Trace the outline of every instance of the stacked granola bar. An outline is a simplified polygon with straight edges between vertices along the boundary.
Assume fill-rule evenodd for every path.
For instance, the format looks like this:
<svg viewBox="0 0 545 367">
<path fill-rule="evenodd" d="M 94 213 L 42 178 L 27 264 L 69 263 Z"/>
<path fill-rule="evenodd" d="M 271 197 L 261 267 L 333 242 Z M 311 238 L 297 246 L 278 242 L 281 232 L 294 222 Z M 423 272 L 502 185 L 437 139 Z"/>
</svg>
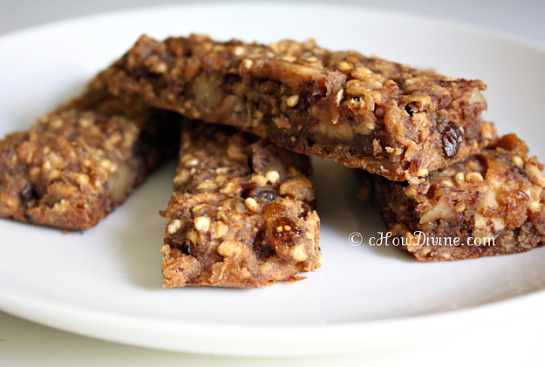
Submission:
<svg viewBox="0 0 545 367">
<path fill-rule="evenodd" d="M 421 260 L 462 259 L 487 255 L 519 252 L 543 245 L 543 240 L 542 167 L 534 158 L 528 158 L 524 143 L 512 135 L 498 139 L 493 125 L 480 117 L 487 104 L 481 93 L 486 87 L 481 81 L 457 79 L 349 51 L 333 52 L 317 46 L 313 41 L 304 42 L 284 41 L 272 45 L 246 44 L 240 41 L 218 42 L 205 36 L 193 35 L 189 37 L 170 38 L 162 42 L 144 36 L 119 60 L 106 71 L 111 92 L 126 99 L 143 98 L 150 104 L 209 122 L 230 125 L 255 134 L 289 150 L 322 158 L 331 158 L 350 167 L 363 169 L 373 174 L 376 202 L 391 233 L 406 239 L 404 248 Z M 430 244 L 428 239 L 456 239 L 459 243 L 447 246 Z M 485 239 L 494 243 L 485 247 L 476 242 Z"/>
<path fill-rule="evenodd" d="M 187 38 L 172 38 L 159 42 L 144 36 L 119 60 L 106 71 L 111 92 L 126 99 L 143 98 L 152 105 L 178 112 L 189 118 L 201 119 L 207 122 L 230 125 L 255 134 L 289 150 L 322 158 L 331 158 L 352 168 L 360 168 L 393 180 L 406 180 L 426 176 L 430 172 L 461 160 L 488 144 L 494 137 L 494 127 L 480 117 L 487 104 L 481 92 L 486 87 L 482 81 L 450 78 L 431 72 L 417 70 L 405 65 L 365 56 L 353 51 L 333 52 L 319 47 L 312 41 L 301 43 L 287 40 L 272 45 L 246 44 L 240 41 L 216 42 L 205 36 L 193 35 Z"/>
<path fill-rule="evenodd" d="M 489 255 L 509 254 L 527 251 L 545 244 L 545 219 L 544 215 L 545 193 L 545 178 L 542 173 L 543 166 L 533 157 L 529 158 L 527 146 L 514 134 L 508 134 L 461 162 L 434 172 L 418 183 L 403 183 L 389 181 L 379 176 L 373 176 L 367 183 L 372 182 L 375 202 L 389 230 L 400 239 L 400 248 L 409 252 L 418 260 L 424 261 L 469 259 Z"/>
</svg>

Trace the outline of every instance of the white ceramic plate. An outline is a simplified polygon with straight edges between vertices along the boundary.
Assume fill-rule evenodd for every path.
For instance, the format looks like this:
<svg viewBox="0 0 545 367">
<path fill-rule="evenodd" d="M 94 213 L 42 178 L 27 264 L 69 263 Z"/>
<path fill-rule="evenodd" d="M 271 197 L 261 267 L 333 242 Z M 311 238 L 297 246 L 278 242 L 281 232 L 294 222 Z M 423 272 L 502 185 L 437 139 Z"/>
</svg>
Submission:
<svg viewBox="0 0 545 367">
<path fill-rule="evenodd" d="M 161 289 L 160 252 L 164 222 L 157 212 L 165 207 L 170 194 L 174 163 L 167 166 L 138 189 L 126 204 L 96 227 L 82 234 L 31 226 L 7 220 L 0 220 L 0 309 L 29 320 L 81 334 L 129 344 L 189 352 L 241 355 L 303 355 L 367 350 L 420 342 L 480 325 L 486 327 L 500 319 L 510 321 L 518 315 L 541 311 L 545 305 L 545 250 L 540 249 L 524 254 L 456 262 L 418 263 L 392 247 L 351 246 L 348 235 L 359 231 L 365 239 L 384 231 L 374 212 L 356 203 L 357 186 L 349 170 L 331 162 L 316 162 L 315 180 L 322 230 L 323 267 L 303 281 L 254 290 L 206 289 Z M 545 147 L 540 142 L 545 135 L 542 101 L 545 96 L 545 50 L 503 35 L 419 17 L 376 11 L 353 6 L 221 3 L 210 5 L 191 5 L 118 13 L 64 22 L 8 35 L 0 39 L 0 135 L 28 127 L 36 117 L 78 92 L 87 80 L 123 53 L 143 32 L 158 38 L 204 32 L 218 39 L 240 38 L 249 41 L 270 42 L 285 38 L 304 40 L 311 37 L 330 49 L 351 49 L 424 68 L 432 68 L 452 76 L 482 79 L 488 83 L 489 119 L 495 121 L 500 133 L 515 131 L 530 144 L 532 152 L 545 160 Z"/>
</svg>

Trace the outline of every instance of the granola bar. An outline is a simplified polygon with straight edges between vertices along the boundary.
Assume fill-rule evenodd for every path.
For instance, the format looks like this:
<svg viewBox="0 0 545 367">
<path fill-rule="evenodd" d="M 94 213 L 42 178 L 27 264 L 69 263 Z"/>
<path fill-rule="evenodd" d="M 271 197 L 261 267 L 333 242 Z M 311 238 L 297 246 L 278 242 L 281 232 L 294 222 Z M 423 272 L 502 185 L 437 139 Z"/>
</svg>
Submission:
<svg viewBox="0 0 545 367">
<path fill-rule="evenodd" d="M 399 247 L 408 251 L 420 261 L 451 260 L 474 258 L 484 256 L 517 253 L 545 245 L 545 178 L 542 173 L 543 166 L 533 157 L 529 158 L 527 146 L 513 133 L 503 137 L 489 147 L 463 161 L 441 170 L 432 173 L 419 184 L 392 182 L 378 176 L 373 176 L 376 203 L 388 228 L 396 239 L 390 239 Z"/>
<path fill-rule="evenodd" d="M 417 70 L 406 65 L 365 56 L 353 51 L 332 52 L 317 46 L 312 40 L 302 43 L 286 40 L 267 46 L 235 40 L 223 43 L 214 41 L 205 36 L 193 35 L 187 38 L 170 38 L 161 43 L 143 35 L 126 54 L 109 68 L 107 77 L 111 92 L 126 99 L 141 98 L 158 107 L 176 111 L 190 118 L 239 127 L 295 152 L 325 158 L 332 158 L 352 168 L 361 168 L 392 180 L 412 180 L 463 159 L 487 144 L 495 135 L 494 126 L 479 117 L 488 104 L 481 93 L 486 87 L 482 81 L 451 78 L 433 72 Z"/>
<path fill-rule="evenodd" d="M 147 173 L 177 151 L 178 137 L 171 136 L 179 127 L 179 118 L 176 114 L 153 110 L 141 103 L 128 104 L 109 94 L 100 75 L 89 84 L 85 93 L 80 97 L 39 118 L 38 123 L 28 130 L 7 135 L 0 143 L 0 217 L 11 218 L 20 221 L 75 230 L 90 229 L 126 199 L 135 186 L 142 182 Z"/>
<path fill-rule="evenodd" d="M 300 279 L 299 272 L 312 271 L 320 267 L 321 257 L 319 245 L 319 217 L 312 208 L 314 197 L 313 189 L 308 177 L 310 171 L 309 158 L 285 150 L 249 134 L 231 128 L 205 124 L 188 123 L 183 126 L 179 165 L 175 179 L 175 189 L 164 215 L 168 220 L 165 232 L 165 241 L 162 249 L 164 288 L 191 286 L 211 286 L 244 288 L 265 286 L 280 281 L 291 281 Z"/>
</svg>

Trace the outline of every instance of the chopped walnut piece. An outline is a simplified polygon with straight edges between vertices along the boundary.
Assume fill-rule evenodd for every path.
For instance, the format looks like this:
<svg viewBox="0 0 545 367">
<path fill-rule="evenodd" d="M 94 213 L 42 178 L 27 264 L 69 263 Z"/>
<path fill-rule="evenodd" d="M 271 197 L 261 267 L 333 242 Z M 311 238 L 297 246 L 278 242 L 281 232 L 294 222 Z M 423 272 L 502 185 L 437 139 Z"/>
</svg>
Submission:
<svg viewBox="0 0 545 367">
<path fill-rule="evenodd" d="M 295 95 L 291 95 L 293 96 L 288 97 L 286 101 L 288 106 L 291 107 L 295 107 L 299 102 L 299 95 L 297 94 Z"/>
</svg>

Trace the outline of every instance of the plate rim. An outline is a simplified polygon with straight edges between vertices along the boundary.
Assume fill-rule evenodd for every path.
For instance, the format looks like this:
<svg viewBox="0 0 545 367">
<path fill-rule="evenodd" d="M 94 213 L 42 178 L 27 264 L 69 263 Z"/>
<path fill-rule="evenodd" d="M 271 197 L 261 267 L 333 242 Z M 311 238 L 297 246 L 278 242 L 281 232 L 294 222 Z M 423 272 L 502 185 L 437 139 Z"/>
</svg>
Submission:
<svg viewBox="0 0 545 367">
<path fill-rule="evenodd" d="M 28 27 L 18 29 L 0 34 L 0 42 L 4 41 L 4 38 L 20 37 L 27 33 L 39 32 L 51 28 L 68 26 L 72 23 L 93 22 L 100 18 L 116 17 L 122 15 L 131 15 L 153 11 L 165 11 L 169 9 L 176 9 L 192 7 L 197 8 L 211 4 L 219 6 L 225 6 L 229 4 L 236 6 L 252 7 L 277 6 L 312 7 L 335 8 L 339 9 L 353 6 L 359 10 L 363 10 L 382 15 L 387 15 L 405 18 L 412 18 L 416 20 L 432 23 L 453 29 L 465 29 L 472 33 L 478 33 L 498 40 L 507 41 L 532 48 L 545 53 L 545 42 L 536 40 L 494 27 L 476 24 L 467 21 L 455 20 L 434 15 L 424 15 L 417 12 L 393 9 L 389 9 L 357 3 L 349 0 L 339 0 L 333 4 L 325 0 L 284 0 L 267 0 L 258 3 L 241 0 L 187 0 L 183 3 L 155 5 L 143 5 L 132 8 L 114 10 L 85 15 L 81 15 L 58 20 L 49 21 Z"/>
<path fill-rule="evenodd" d="M 497 317 L 489 315 L 498 312 L 498 308 L 512 310 L 523 309 L 525 313 L 533 313 L 538 311 L 540 305 L 545 304 L 545 289 L 475 307 L 458 309 L 423 315 L 346 323 L 342 322 L 326 325 L 267 325 L 267 329 L 273 335 L 266 338 L 255 332 L 263 330 L 263 326 L 239 325 L 211 325 L 201 322 L 177 321 L 173 324 L 167 325 L 164 320 L 151 319 L 90 310 L 75 305 L 67 306 L 61 302 L 55 302 L 35 296 L 15 293 L 0 289 L 0 310 L 19 317 L 59 329 L 115 342 L 126 343 L 122 338 L 114 337 L 110 339 L 94 331 L 73 330 L 77 327 L 59 326 L 45 318 L 50 317 L 54 319 L 69 315 L 72 320 L 77 319 L 76 314 L 83 312 L 95 318 L 99 316 L 108 319 L 103 324 L 117 320 L 117 324 L 131 325 L 137 320 L 147 325 L 159 323 L 162 331 L 172 333 L 174 327 L 192 329 L 179 334 L 183 340 L 199 334 L 201 338 L 215 339 L 229 337 L 234 339 L 224 347 L 217 346 L 215 351 L 201 350 L 196 345 L 189 349 L 181 348 L 174 348 L 151 342 L 153 348 L 191 352 L 227 355 L 266 355 L 277 356 L 276 351 L 258 348 L 258 343 L 265 341 L 284 344 L 286 330 L 291 336 L 290 340 L 298 348 L 288 348 L 281 354 L 289 356 L 307 355 L 319 353 L 327 354 L 360 350 L 353 342 L 364 342 L 369 340 L 361 335 L 362 329 L 384 334 L 396 329 L 411 329 L 418 325 L 434 328 L 433 324 L 442 324 L 441 328 L 446 332 L 465 327 L 468 322 L 476 322 L 481 325 L 493 322 Z M 199 2 L 195 0 L 187 3 L 156 6 L 147 6 L 82 16 L 50 22 L 5 33 L 0 36 L 0 44 L 12 38 L 25 37 L 36 32 L 51 31 L 57 28 L 65 28 L 73 24 L 84 22 L 96 22 L 102 18 L 125 16 L 132 16 L 152 10 L 157 12 L 190 7 L 201 8 L 210 3 L 251 7 L 276 6 L 296 7 L 337 8 L 356 7 L 359 11 L 363 10 L 382 15 L 414 19 L 455 29 L 462 28 L 468 32 L 530 48 L 545 54 L 545 44 L 517 35 L 497 29 L 468 23 L 408 12 L 382 9 L 345 1 L 333 5 L 321 1 L 316 3 L 297 1 L 290 3 L 279 1 L 269 1 L 258 4 L 238 0 L 225 2 L 211 1 Z M 352 342 L 344 345 L 339 344 L 328 350 L 317 348 L 311 343 L 331 341 L 331 333 L 335 334 L 340 341 L 349 342 L 341 335 L 349 335 Z M 236 348 L 236 343 L 245 340 L 247 333 L 253 333 L 255 347 L 254 352 Z M 22 306 L 36 303 L 35 312 L 46 306 L 48 312 L 36 315 L 31 312 L 33 308 Z M 151 343 L 140 343 L 133 341 L 129 344 L 149 347 Z M 89 323 L 80 321 L 71 325 L 77 325 L 80 329 Z M 316 329 L 326 330 L 321 334 L 315 334 Z M 422 333 L 420 341 L 430 336 Z M 144 327 L 140 327 L 140 333 L 145 333 Z M 303 334 L 306 342 L 299 341 Z M 531 304 L 535 307 L 525 307 Z M 448 323 L 448 329 L 443 328 Z"/>
<path fill-rule="evenodd" d="M 388 339 L 391 347 L 408 346 L 445 338 L 449 335 L 470 328 L 485 328 L 497 322 L 499 313 L 514 319 L 538 314 L 545 302 L 545 291 L 538 291 L 475 307 L 464 308 L 421 315 L 374 320 L 318 325 L 215 325 L 209 322 L 197 322 L 160 319 L 138 316 L 124 315 L 48 300 L 27 294 L 15 294 L 0 289 L 0 309 L 8 314 L 64 331 L 118 343 L 165 350 L 229 356 L 260 356 L 265 357 L 284 356 L 289 357 L 359 352 L 382 349 L 383 339 Z M 104 333 L 105 329 L 113 331 L 109 336 Z M 57 319 L 64 319 L 63 324 L 58 325 Z M 155 337 L 144 342 L 146 336 Z M 40 303 L 38 307 L 27 306 Z M 264 341 L 270 344 L 263 348 Z M 324 349 L 325 343 L 330 348 Z M 265 329 L 268 336 L 263 335 Z"/>
</svg>

